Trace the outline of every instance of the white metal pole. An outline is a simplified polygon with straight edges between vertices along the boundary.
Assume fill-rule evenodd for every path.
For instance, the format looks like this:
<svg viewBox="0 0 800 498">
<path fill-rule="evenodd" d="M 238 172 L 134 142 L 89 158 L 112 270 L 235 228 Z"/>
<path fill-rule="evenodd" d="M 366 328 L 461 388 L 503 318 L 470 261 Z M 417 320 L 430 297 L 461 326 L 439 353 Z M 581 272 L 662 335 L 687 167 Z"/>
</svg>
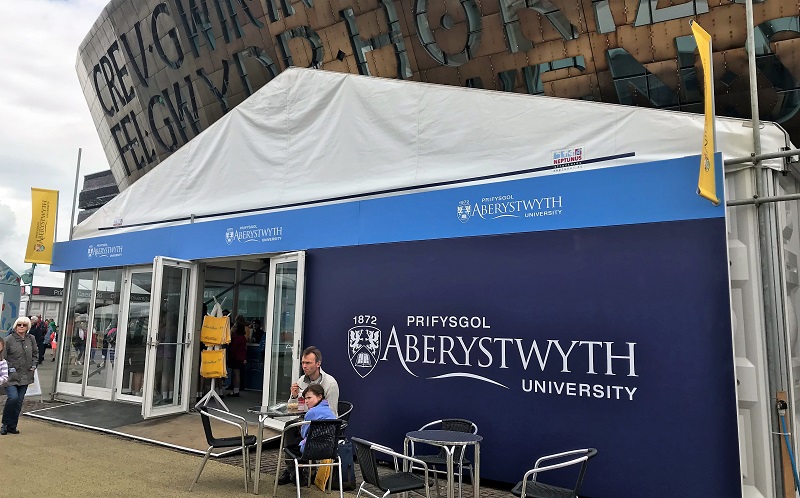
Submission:
<svg viewBox="0 0 800 498">
<path fill-rule="evenodd" d="M 773 228 L 776 221 L 776 212 L 774 203 L 756 204 L 762 290 L 762 300 L 764 316 L 764 329 L 769 396 L 764 401 L 768 403 L 769 423 L 768 429 L 772 435 L 781 432 L 777 414 L 773 401 L 779 392 L 788 391 L 789 376 L 787 362 L 785 329 L 782 325 L 781 313 L 782 305 L 781 290 L 777 283 L 779 272 L 776 266 L 780 260 L 777 246 L 771 242 L 779 240 L 779 236 Z M 746 16 L 748 68 L 753 139 L 755 190 L 756 199 L 770 195 L 767 189 L 770 170 L 762 167 L 761 154 L 760 124 L 756 70 L 753 0 L 746 0 Z M 771 450 L 773 485 L 776 496 L 784 496 L 783 470 L 780 438 L 772 438 Z"/>
<path fill-rule="evenodd" d="M 80 168 L 82 148 L 78 148 L 78 153 L 73 195 L 73 199 L 70 224 L 69 237 L 70 242 L 73 238 L 73 234 L 75 223 L 75 218 L 77 199 L 78 189 L 78 185 L 80 174 Z"/>
</svg>

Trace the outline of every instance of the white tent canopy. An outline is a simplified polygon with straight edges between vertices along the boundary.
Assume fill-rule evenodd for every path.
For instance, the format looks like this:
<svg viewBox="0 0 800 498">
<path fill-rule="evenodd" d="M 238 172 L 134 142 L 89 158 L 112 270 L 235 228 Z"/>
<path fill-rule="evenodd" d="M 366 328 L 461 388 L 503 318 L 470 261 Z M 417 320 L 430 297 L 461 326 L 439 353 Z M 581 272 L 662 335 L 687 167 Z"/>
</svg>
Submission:
<svg viewBox="0 0 800 498">
<path fill-rule="evenodd" d="M 703 122 L 701 115 L 538 96 L 455 87 L 294 68 L 283 72 L 74 229 L 75 239 L 189 222 L 191 217 L 225 216 L 232 212 L 270 208 L 420 186 L 434 189 L 439 183 L 519 172 L 527 174 L 552 174 L 553 170 L 535 173 L 530 170 L 552 166 L 555 151 L 581 147 L 585 168 L 647 162 L 701 153 Z M 752 129 L 742 120 L 719 118 L 717 122 L 718 149 L 728 157 L 748 156 L 752 151 Z M 763 152 L 779 152 L 789 141 L 779 125 L 764 123 L 762 142 Z M 780 159 L 765 164 L 779 169 Z"/>
</svg>

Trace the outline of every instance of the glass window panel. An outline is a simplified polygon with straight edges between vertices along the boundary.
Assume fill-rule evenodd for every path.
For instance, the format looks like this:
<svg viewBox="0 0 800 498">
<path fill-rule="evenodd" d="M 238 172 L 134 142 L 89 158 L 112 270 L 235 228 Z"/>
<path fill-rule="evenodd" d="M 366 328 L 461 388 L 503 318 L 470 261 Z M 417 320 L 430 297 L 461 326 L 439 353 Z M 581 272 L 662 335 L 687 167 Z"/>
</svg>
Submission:
<svg viewBox="0 0 800 498">
<path fill-rule="evenodd" d="M 128 317 L 125 334 L 125 343 L 123 363 L 122 393 L 137 396 L 142 396 L 143 379 L 146 351 L 146 338 L 149 322 L 152 276 L 151 270 L 144 272 L 135 272 L 131 274 L 131 281 Z"/>
<path fill-rule="evenodd" d="M 297 294 L 296 290 L 297 282 L 297 262 L 289 262 L 276 265 L 273 319 L 272 342 L 272 353 L 270 379 L 271 383 L 269 404 L 271 404 L 288 399 L 294 374 L 292 370 L 293 362 L 293 345 L 295 341 L 294 330 L 294 320 Z"/>
<path fill-rule="evenodd" d="M 93 287 L 94 271 L 83 271 L 70 273 L 69 293 L 66 316 L 62 334 L 58 339 L 61 357 L 60 369 L 58 374 L 59 382 L 81 384 L 83 380 L 83 362 L 85 355 L 88 333 L 89 309 Z"/>
<path fill-rule="evenodd" d="M 96 288 L 96 294 L 93 317 L 93 323 L 89 356 L 89 370 L 87 380 L 88 386 L 112 389 L 114 385 L 114 374 L 116 343 L 120 305 L 120 300 L 122 277 L 122 269 L 99 270 Z"/>
<path fill-rule="evenodd" d="M 189 293 L 189 269 L 174 267 L 164 265 L 162 287 L 160 299 L 161 306 L 158 324 L 154 387 L 154 405 L 180 405 L 185 394 L 181 390 L 181 380 L 183 371 L 186 336 L 187 312 L 187 301 Z"/>
</svg>

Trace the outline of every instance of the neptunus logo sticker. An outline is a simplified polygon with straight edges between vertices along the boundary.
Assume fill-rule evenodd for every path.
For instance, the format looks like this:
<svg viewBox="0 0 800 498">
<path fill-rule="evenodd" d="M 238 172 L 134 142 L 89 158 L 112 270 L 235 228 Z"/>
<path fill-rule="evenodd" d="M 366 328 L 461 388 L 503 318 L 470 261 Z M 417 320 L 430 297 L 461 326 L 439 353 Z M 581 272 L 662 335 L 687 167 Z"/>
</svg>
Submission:
<svg viewBox="0 0 800 498">
<path fill-rule="evenodd" d="M 354 325 L 347 332 L 348 351 L 351 364 L 360 377 L 365 378 L 384 362 L 398 362 L 408 374 L 418 378 L 420 370 L 429 371 L 428 380 L 463 378 L 486 383 L 505 389 L 512 389 L 507 380 L 509 371 L 520 371 L 521 392 L 543 395 L 571 396 L 601 399 L 633 401 L 639 376 L 636 369 L 636 342 L 595 341 L 563 339 L 533 339 L 487 335 L 492 328 L 485 316 L 407 315 L 405 329 L 392 325 L 384 343 L 377 317 L 372 315 L 358 315 L 353 317 Z M 570 374 L 598 376 L 595 382 L 576 382 L 569 379 Z M 612 384 L 603 379 L 614 380 Z"/>
<path fill-rule="evenodd" d="M 532 218 L 546 216 L 557 216 L 562 214 L 564 201 L 562 196 L 555 196 L 527 199 L 515 199 L 513 195 L 483 197 L 480 202 L 473 203 L 469 200 L 459 200 L 456 211 L 459 222 L 466 223 L 477 216 L 482 219 L 517 218 Z"/>
<path fill-rule="evenodd" d="M 262 228 L 257 225 L 245 225 L 236 229 L 232 228 L 227 229 L 225 235 L 225 241 L 229 246 L 234 242 L 268 242 L 281 240 L 283 228 L 282 226 Z"/>
</svg>

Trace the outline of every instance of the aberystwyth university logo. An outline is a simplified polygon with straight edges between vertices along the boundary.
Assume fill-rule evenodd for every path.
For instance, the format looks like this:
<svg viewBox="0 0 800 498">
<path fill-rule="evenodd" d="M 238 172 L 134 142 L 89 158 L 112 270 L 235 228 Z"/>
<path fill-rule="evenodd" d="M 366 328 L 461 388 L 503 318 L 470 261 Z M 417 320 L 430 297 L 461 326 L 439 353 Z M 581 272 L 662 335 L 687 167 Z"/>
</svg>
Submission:
<svg viewBox="0 0 800 498">
<path fill-rule="evenodd" d="M 347 333 L 348 341 L 348 351 L 351 364 L 356 372 L 363 378 L 370 374 L 377 363 L 380 355 L 381 345 L 381 330 L 374 326 L 375 322 L 374 317 L 369 317 L 362 316 L 354 318 L 357 323 L 359 318 L 362 318 L 362 323 L 350 328 Z"/>
<path fill-rule="evenodd" d="M 247 243 L 252 242 L 269 242 L 278 241 L 282 239 L 283 226 L 264 228 L 260 227 L 256 224 L 240 226 L 238 229 L 228 228 L 225 233 L 226 244 L 231 245 L 234 241 Z"/>
<path fill-rule="evenodd" d="M 87 254 L 88 258 L 99 257 L 109 257 L 113 258 L 123 256 L 123 245 L 111 245 L 104 243 L 103 244 L 89 245 L 87 249 Z"/>
<path fill-rule="evenodd" d="M 378 321 L 376 315 L 357 315 L 351 318 L 353 326 L 347 330 L 348 353 L 353 369 L 365 379 L 381 361 L 397 364 L 411 376 L 429 380 L 438 380 L 459 378 L 493 385 L 498 388 L 543 396 L 563 396 L 633 402 L 641 384 L 636 364 L 636 352 L 640 346 L 635 342 L 553 336 L 548 333 L 506 334 L 501 328 L 493 329 L 488 316 L 468 316 L 442 313 L 435 315 L 405 315 L 405 325 L 382 322 L 386 335 L 377 327 Z"/>
<path fill-rule="evenodd" d="M 557 195 L 545 197 L 518 199 L 512 194 L 482 197 L 480 202 L 471 203 L 468 199 L 459 201 L 457 207 L 457 217 L 460 222 L 465 223 L 476 217 L 486 220 L 494 220 L 502 218 L 533 218 L 547 216 L 558 216 L 563 214 L 563 199 L 561 195 Z"/>
</svg>

